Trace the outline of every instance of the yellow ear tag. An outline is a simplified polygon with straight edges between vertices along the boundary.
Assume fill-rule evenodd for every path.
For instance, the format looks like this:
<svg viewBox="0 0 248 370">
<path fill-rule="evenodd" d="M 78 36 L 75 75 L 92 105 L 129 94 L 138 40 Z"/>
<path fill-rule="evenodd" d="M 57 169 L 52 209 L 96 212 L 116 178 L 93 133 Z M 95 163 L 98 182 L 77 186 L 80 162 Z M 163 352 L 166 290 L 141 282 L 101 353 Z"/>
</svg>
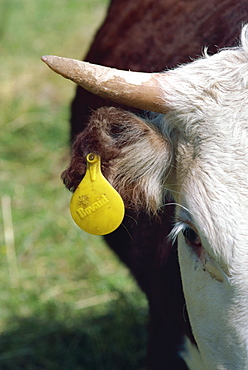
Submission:
<svg viewBox="0 0 248 370">
<path fill-rule="evenodd" d="M 101 165 L 100 156 L 92 153 L 87 155 L 87 167 L 85 175 L 71 198 L 70 209 L 72 217 L 75 222 L 80 228 L 88 233 L 95 235 L 104 235 L 110 233 L 119 227 L 124 217 L 125 210 L 123 201 L 119 193 L 115 190 L 101 173 Z"/>
</svg>

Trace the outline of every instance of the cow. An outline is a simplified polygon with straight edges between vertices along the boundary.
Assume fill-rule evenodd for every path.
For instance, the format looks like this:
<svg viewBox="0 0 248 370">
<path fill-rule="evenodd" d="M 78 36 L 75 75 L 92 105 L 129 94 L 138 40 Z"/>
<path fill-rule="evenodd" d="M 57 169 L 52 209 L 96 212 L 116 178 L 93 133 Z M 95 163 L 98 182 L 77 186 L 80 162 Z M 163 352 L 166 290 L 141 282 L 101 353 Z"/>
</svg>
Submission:
<svg viewBox="0 0 248 370">
<path fill-rule="evenodd" d="M 77 138 L 74 144 L 71 165 L 62 175 L 67 187 L 74 191 L 86 171 L 84 160 L 89 152 L 96 151 L 101 155 L 103 173 L 120 192 L 128 209 L 136 216 L 133 223 L 128 216 L 124 222 L 130 233 L 121 228 L 108 237 L 109 244 L 129 267 L 148 297 L 151 317 L 148 365 L 151 369 L 183 369 L 188 367 L 192 369 L 247 369 L 247 363 L 247 257 L 245 251 L 247 216 L 247 139 L 246 102 L 247 54 L 246 27 L 242 33 L 242 47 L 223 51 L 210 57 L 206 54 L 204 58 L 166 73 L 149 75 L 145 74 L 132 75 L 122 74 L 116 78 L 116 71 L 107 70 L 107 74 L 113 77 L 114 83 L 105 81 L 101 94 L 106 97 L 128 105 L 158 113 L 148 113 L 144 119 L 129 112 L 114 108 L 101 108 L 93 114 L 87 127 Z M 105 69 L 99 71 L 93 66 L 89 73 L 93 78 L 84 85 L 84 77 L 78 76 L 79 62 L 55 58 L 43 58 L 51 67 L 83 86 L 99 93 L 99 87 L 95 88 L 95 75 L 101 81 L 105 75 Z M 135 82 L 137 76 L 137 85 L 130 83 L 126 89 L 105 95 L 118 85 L 115 80 Z M 142 95 L 150 97 L 149 101 L 139 102 Z M 148 93 L 142 94 L 143 87 L 148 83 Z M 142 90 L 136 90 L 141 77 Z M 179 266 L 177 259 L 177 248 L 179 257 Z M 70 70 L 64 68 L 68 64 Z M 180 274 L 183 284 L 182 291 Z"/>
</svg>

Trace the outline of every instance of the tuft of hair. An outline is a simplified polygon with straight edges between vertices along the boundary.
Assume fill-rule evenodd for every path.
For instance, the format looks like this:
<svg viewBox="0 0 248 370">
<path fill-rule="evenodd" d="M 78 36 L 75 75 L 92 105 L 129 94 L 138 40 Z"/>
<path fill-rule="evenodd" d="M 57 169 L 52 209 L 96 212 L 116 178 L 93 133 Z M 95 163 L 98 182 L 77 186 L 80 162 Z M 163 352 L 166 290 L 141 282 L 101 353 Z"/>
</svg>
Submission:
<svg viewBox="0 0 248 370">
<path fill-rule="evenodd" d="M 75 191 L 86 171 L 86 155 L 92 152 L 101 156 L 101 161 L 102 173 L 123 198 L 126 207 L 138 212 L 142 209 L 151 214 L 156 214 L 163 203 L 165 194 L 166 193 L 164 184 L 170 163 L 170 143 L 162 135 L 156 127 L 131 113 L 118 108 L 110 107 L 102 107 L 95 111 L 91 116 L 87 128 L 77 136 L 72 148 L 72 155 L 70 165 L 62 174 L 62 178 L 66 187 L 71 191 Z"/>
<path fill-rule="evenodd" d="M 245 52 L 248 54 L 248 24 L 245 24 L 242 28 L 240 40 L 241 40 L 241 45 Z"/>
</svg>

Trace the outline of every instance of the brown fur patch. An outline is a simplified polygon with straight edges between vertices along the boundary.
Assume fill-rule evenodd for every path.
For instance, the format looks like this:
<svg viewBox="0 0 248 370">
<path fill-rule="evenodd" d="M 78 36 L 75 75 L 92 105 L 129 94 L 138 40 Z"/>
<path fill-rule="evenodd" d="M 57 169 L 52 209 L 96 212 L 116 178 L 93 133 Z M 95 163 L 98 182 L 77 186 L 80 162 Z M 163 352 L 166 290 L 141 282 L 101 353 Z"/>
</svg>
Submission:
<svg viewBox="0 0 248 370">
<path fill-rule="evenodd" d="M 164 192 L 163 187 L 164 173 L 167 167 L 168 161 L 168 144 L 159 132 L 155 128 L 148 125 L 140 118 L 131 113 L 118 108 L 110 108 L 104 107 L 95 111 L 92 115 L 86 129 L 77 136 L 72 148 L 72 156 L 70 165 L 62 174 L 62 178 L 66 187 L 71 191 L 75 191 L 86 171 L 86 155 L 92 152 L 101 155 L 102 171 L 103 174 L 122 196 L 126 206 L 136 210 L 143 209 L 156 213 L 161 203 Z"/>
</svg>

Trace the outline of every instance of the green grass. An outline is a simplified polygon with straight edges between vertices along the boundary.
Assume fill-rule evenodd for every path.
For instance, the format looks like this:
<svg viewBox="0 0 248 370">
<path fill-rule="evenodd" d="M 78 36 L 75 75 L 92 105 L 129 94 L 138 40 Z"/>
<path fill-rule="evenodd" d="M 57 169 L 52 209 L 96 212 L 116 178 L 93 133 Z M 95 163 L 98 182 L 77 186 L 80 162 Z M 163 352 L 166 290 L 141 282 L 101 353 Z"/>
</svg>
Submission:
<svg viewBox="0 0 248 370">
<path fill-rule="evenodd" d="M 101 238 L 84 234 L 72 221 L 69 212 L 70 194 L 64 188 L 59 176 L 69 162 L 69 105 L 75 90 L 74 85 L 51 72 L 40 60 L 40 55 L 51 54 L 80 58 L 85 54 L 94 35 L 103 18 L 108 4 L 108 0 L 0 0 L 0 55 L 1 61 L 0 82 L 0 198 L 0 369 L 72 369 L 99 370 L 142 369 L 144 364 L 145 342 L 146 302 L 127 271 L 103 242 Z"/>
</svg>

